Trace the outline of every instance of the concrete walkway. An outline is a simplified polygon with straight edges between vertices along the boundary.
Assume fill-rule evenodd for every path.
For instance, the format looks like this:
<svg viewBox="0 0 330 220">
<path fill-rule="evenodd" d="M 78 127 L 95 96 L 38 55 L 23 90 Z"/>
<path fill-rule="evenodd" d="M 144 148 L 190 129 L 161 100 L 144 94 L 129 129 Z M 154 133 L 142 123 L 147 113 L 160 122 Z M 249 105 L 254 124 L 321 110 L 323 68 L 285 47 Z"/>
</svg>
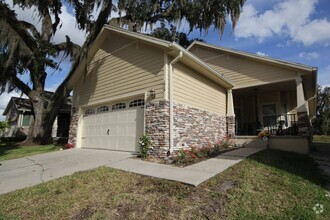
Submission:
<svg viewBox="0 0 330 220">
<path fill-rule="evenodd" d="M 132 158 L 132 153 L 100 150 L 76 149 L 61 151 L 43 154 L 17 159 L 4 161 L 0 162 L 0 194 L 2 194 L 34 185 L 72 174 L 79 171 L 83 171 L 103 166 L 122 170 L 144 175 L 176 181 L 196 186 L 244 159 L 244 158 L 257 152 L 264 148 L 241 148 L 223 154 L 217 157 L 183 168 L 143 161 Z"/>
<path fill-rule="evenodd" d="M 176 181 L 195 186 L 197 186 L 207 180 L 239 162 L 248 156 L 253 154 L 265 148 L 242 148 L 235 150 L 231 151 L 210 159 L 182 168 L 169 165 L 148 162 L 130 158 L 125 160 L 110 164 L 105 166 L 109 167 L 122 170 L 144 175 L 165 179 Z"/>
</svg>

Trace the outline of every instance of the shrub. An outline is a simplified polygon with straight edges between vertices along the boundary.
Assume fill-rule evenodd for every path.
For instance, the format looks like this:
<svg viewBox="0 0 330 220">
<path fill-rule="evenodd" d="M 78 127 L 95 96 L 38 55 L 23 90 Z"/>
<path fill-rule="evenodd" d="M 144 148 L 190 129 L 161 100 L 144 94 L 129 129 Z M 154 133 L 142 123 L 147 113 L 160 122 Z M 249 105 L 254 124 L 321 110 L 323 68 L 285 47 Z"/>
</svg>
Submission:
<svg viewBox="0 0 330 220">
<path fill-rule="evenodd" d="M 148 157 L 150 153 L 151 150 L 153 149 L 151 145 L 150 137 L 148 137 L 148 136 L 144 134 L 139 140 L 139 144 L 140 148 L 139 157 L 144 159 Z"/>
<path fill-rule="evenodd" d="M 0 121 L 0 136 L 6 129 L 6 128 L 10 127 L 9 126 L 7 122 L 5 121 Z"/>
<path fill-rule="evenodd" d="M 64 145 L 64 149 L 70 149 L 74 148 L 74 145 L 72 144 L 68 144 L 70 143 Z"/>
<path fill-rule="evenodd" d="M 209 146 L 202 146 L 199 150 L 200 152 L 203 156 L 203 158 L 207 158 L 207 157 L 211 156 L 213 149 L 212 145 L 207 145 Z"/>
<path fill-rule="evenodd" d="M 174 159 L 176 163 L 181 164 L 187 164 L 193 162 L 197 156 L 190 150 L 184 149 L 180 149 L 177 154 L 177 155 Z"/>
<path fill-rule="evenodd" d="M 213 146 L 210 144 L 207 146 L 203 146 L 199 148 L 195 146 L 190 148 L 191 149 L 181 149 L 179 150 L 174 158 L 175 163 L 180 164 L 190 164 L 201 159 L 206 158 L 214 157 L 218 155 L 225 150 L 229 148 L 232 144 L 230 140 L 230 137 L 223 138 L 225 139 L 220 140 L 215 144 Z"/>
</svg>

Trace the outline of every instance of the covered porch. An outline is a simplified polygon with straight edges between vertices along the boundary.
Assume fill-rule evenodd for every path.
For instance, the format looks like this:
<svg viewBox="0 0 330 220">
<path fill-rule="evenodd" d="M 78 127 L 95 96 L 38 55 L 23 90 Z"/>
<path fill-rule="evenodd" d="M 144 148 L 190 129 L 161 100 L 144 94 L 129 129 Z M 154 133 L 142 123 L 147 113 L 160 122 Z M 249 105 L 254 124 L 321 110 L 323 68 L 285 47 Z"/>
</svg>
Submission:
<svg viewBox="0 0 330 220">
<path fill-rule="evenodd" d="M 308 136 L 309 130 L 309 121 L 313 115 L 313 111 L 315 100 L 310 97 L 306 99 L 312 92 L 308 91 L 308 86 L 304 87 L 303 78 L 299 75 L 295 80 L 289 80 L 281 82 L 259 85 L 243 88 L 233 89 L 232 93 L 233 95 L 234 112 L 235 118 L 235 136 L 253 136 L 258 135 L 260 131 L 264 130 L 273 136 Z M 304 117 L 300 116 L 303 112 Z"/>
</svg>

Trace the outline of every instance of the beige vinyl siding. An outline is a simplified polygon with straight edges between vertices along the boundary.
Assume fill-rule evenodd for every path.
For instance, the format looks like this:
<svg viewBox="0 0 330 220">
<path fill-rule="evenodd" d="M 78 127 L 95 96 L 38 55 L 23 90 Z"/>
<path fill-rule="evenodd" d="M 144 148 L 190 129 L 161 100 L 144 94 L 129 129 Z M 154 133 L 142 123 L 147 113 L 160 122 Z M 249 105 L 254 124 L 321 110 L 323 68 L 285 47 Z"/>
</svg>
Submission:
<svg viewBox="0 0 330 220">
<path fill-rule="evenodd" d="M 211 67 L 216 70 L 230 80 L 235 84 L 235 89 L 238 88 L 248 87 L 254 85 L 259 85 L 282 81 L 295 79 L 297 76 L 297 72 L 289 69 L 281 68 L 271 64 L 267 64 L 246 58 L 236 55 L 234 55 L 220 51 L 216 51 L 212 49 L 207 49 L 199 46 L 195 46 L 189 51 L 191 52 L 203 60 Z"/>
<path fill-rule="evenodd" d="M 174 102 L 186 105 L 221 115 L 226 115 L 226 93 L 225 89 L 205 77 L 194 71 L 190 68 L 180 63 L 174 64 L 173 77 L 173 94 Z"/>
<path fill-rule="evenodd" d="M 156 100 L 161 100 L 163 97 L 163 73 L 164 59 L 163 50 L 153 47 L 143 43 L 116 36 L 113 33 L 103 44 L 88 67 L 88 72 L 85 81 L 81 78 L 74 88 L 74 105 L 85 105 L 109 99 L 115 96 L 124 96 L 125 94 L 154 89 L 156 93 Z"/>
</svg>

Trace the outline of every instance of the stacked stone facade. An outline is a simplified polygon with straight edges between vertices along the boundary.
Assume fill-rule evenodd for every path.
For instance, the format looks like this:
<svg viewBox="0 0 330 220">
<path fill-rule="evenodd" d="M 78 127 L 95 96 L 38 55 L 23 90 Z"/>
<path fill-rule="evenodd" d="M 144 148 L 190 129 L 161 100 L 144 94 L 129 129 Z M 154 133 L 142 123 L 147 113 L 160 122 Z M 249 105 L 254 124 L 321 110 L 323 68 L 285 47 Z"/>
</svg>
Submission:
<svg viewBox="0 0 330 220">
<path fill-rule="evenodd" d="M 71 115 L 69 131 L 68 143 L 74 145 L 72 146 L 76 147 L 77 141 L 77 137 L 78 123 L 79 115 L 78 117 L 78 112 L 72 112 Z"/>
<path fill-rule="evenodd" d="M 227 116 L 226 120 L 227 122 L 227 135 L 230 137 L 234 137 L 235 135 L 235 116 Z"/>
<path fill-rule="evenodd" d="M 186 148 L 194 146 L 206 146 L 209 144 L 213 144 L 226 136 L 226 116 L 220 116 L 216 114 L 179 104 L 174 104 L 173 113 L 174 111 L 174 150 L 177 150 L 181 148 Z M 145 117 L 146 125 L 146 133 L 151 139 L 154 149 L 152 152 L 153 156 L 165 157 L 169 149 L 169 141 L 170 137 L 169 132 L 170 127 L 169 110 L 169 102 L 161 101 L 159 102 L 151 102 L 146 105 L 146 113 Z"/>
<path fill-rule="evenodd" d="M 169 149 L 169 129 L 170 125 L 169 110 L 169 102 L 160 101 L 158 102 L 151 102 L 146 104 L 145 119 L 145 129 L 146 133 L 151 139 L 154 150 L 152 151 L 152 155 L 159 157 L 165 157 Z"/>
<path fill-rule="evenodd" d="M 215 143 L 226 136 L 226 117 L 211 113 L 207 111 L 194 108 L 179 104 L 174 104 L 174 150 L 177 150 L 183 147 L 204 146 Z"/>
</svg>

